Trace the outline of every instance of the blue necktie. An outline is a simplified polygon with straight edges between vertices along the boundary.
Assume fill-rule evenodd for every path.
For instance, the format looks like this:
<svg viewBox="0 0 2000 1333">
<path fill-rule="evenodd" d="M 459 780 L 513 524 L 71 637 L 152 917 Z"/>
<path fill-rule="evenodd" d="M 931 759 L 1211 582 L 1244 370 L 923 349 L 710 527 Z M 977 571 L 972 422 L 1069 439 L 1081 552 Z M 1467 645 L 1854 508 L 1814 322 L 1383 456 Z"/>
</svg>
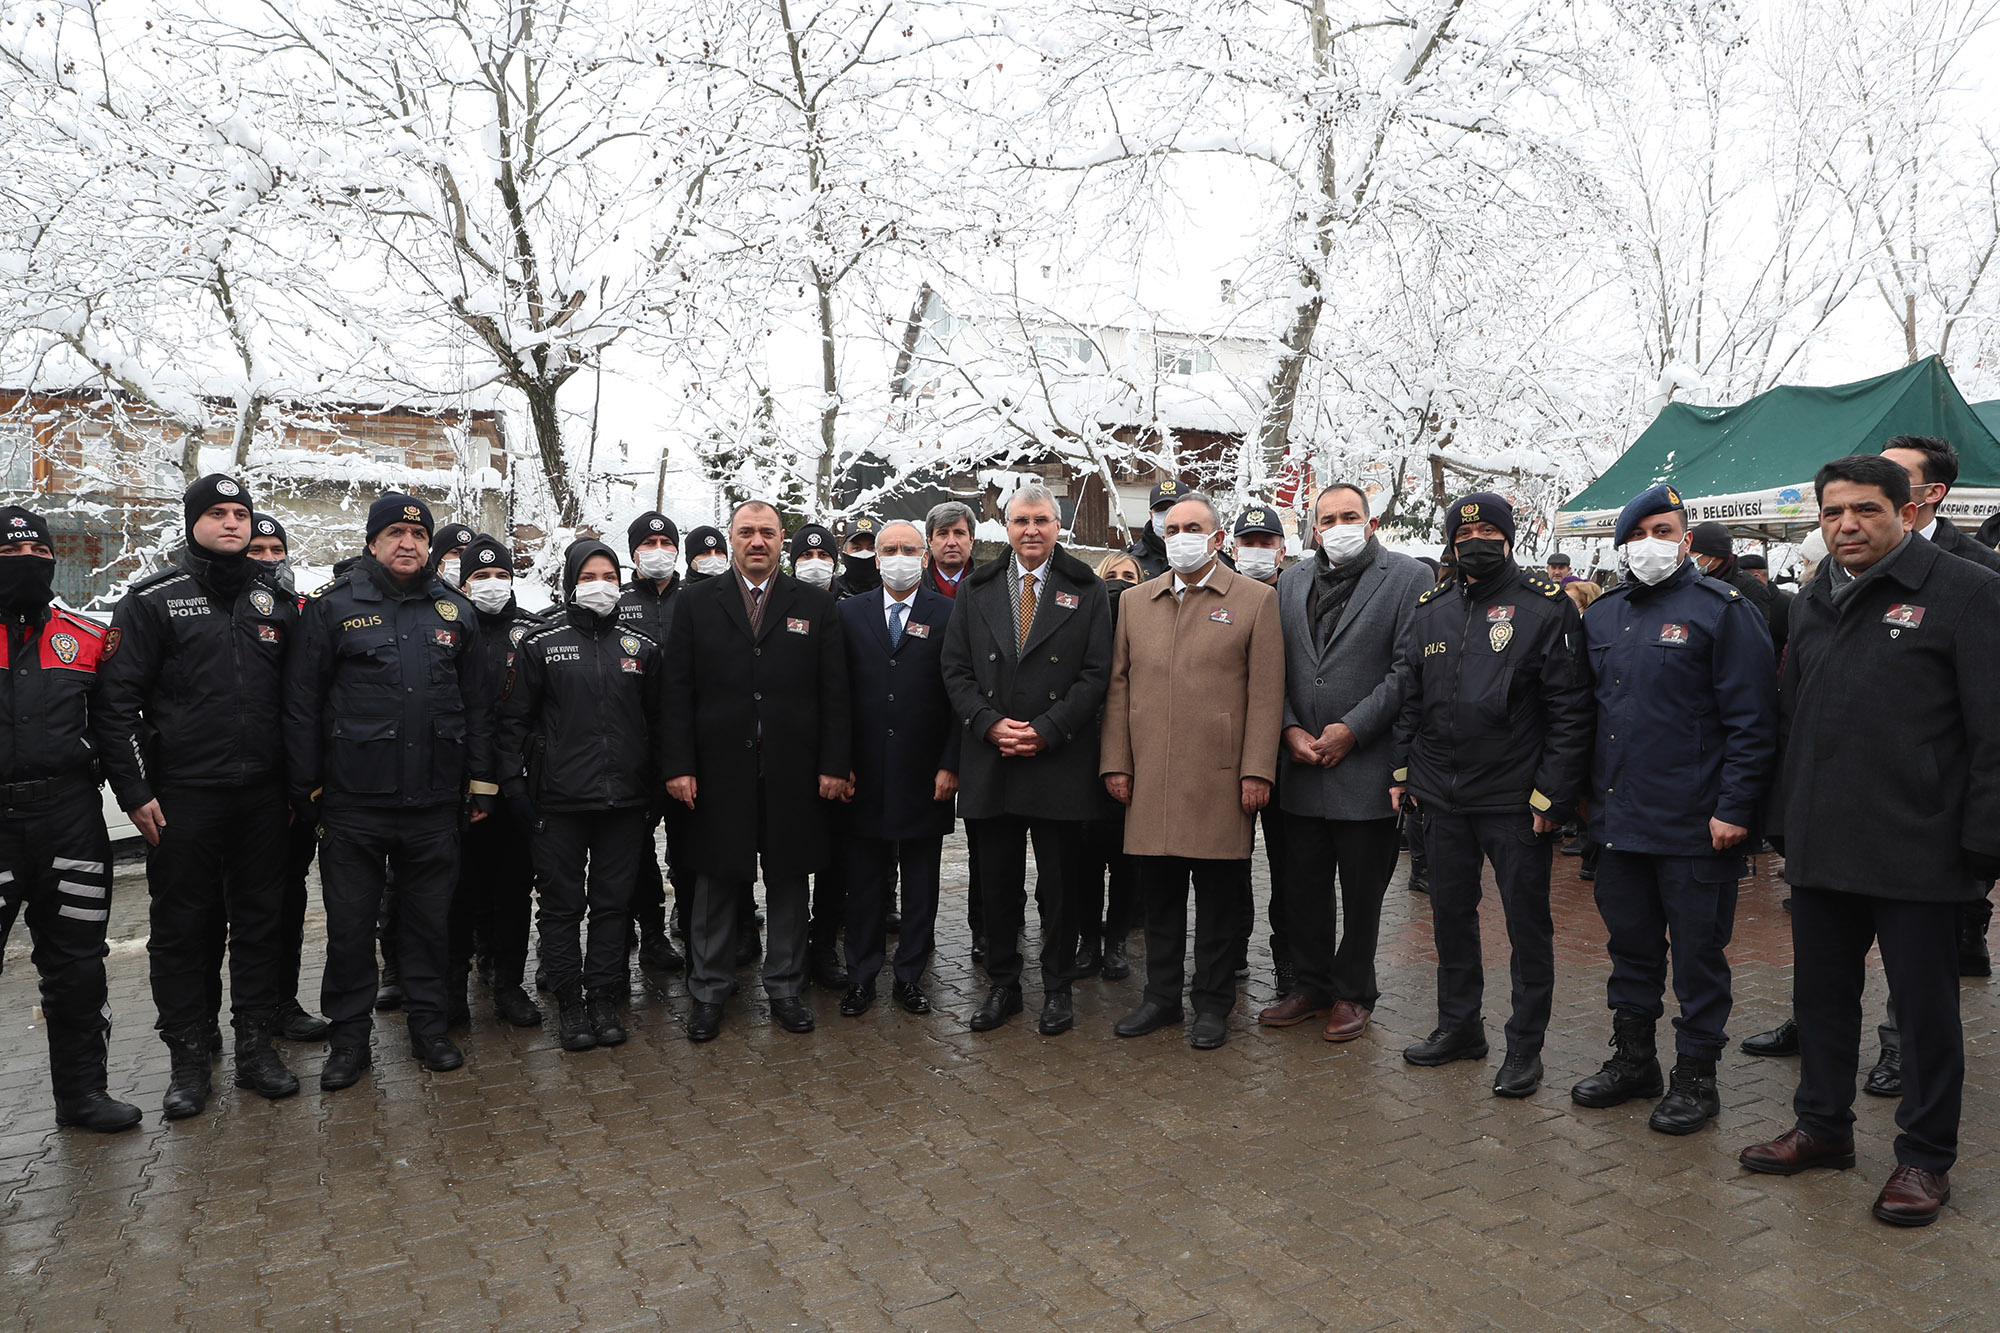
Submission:
<svg viewBox="0 0 2000 1333">
<path fill-rule="evenodd" d="M 907 605 L 899 603 L 891 607 L 890 635 L 893 648 L 899 645 L 904 631 L 904 619 L 908 611 Z"/>
</svg>

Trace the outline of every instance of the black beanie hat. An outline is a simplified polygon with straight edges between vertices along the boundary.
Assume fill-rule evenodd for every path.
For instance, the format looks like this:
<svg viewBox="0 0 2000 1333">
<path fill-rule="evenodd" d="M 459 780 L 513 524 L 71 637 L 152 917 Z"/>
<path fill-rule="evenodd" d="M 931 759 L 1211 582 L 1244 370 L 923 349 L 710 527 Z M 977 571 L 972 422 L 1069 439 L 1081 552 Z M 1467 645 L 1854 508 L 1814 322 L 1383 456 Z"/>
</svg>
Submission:
<svg viewBox="0 0 2000 1333">
<path fill-rule="evenodd" d="M 239 504 L 249 511 L 251 503 L 245 488 L 237 481 L 223 474 L 211 474 L 196 481 L 185 491 L 183 503 L 185 526 L 191 541 L 193 528 L 197 519 L 211 508 L 221 504 Z"/>
<path fill-rule="evenodd" d="M 443 525 L 434 532 L 432 542 L 434 557 L 441 558 L 444 553 L 468 545 L 478 534 L 470 526 L 460 522 L 455 521 Z"/>
<path fill-rule="evenodd" d="M 9 544 L 26 541 L 38 542 L 54 549 L 54 539 L 46 520 L 41 515 L 23 507 L 10 505 L 0 508 L 0 542 Z"/>
<path fill-rule="evenodd" d="M 656 511 L 649 511 L 636 517 L 628 527 L 628 554 L 636 555 L 637 549 L 641 542 L 656 536 L 665 536 L 677 549 L 680 541 L 677 528 L 672 519 Z"/>
<path fill-rule="evenodd" d="M 592 556 L 601 555 L 609 557 L 622 582 L 622 569 L 613 549 L 601 541 L 591 538 L 578 538 L 567 547 L 564 556 L 563 585 L 563 595 L 566 602 L 573 598 L 583 566 Z"/>
<path fill-rule="evenodd" d="M 1508 543 L 1513 544 L 1517 536 L 1513 507 L 1505 498 L 1490 492 L 1475 492 L 1463 496 L 1452 503 L 1445 516 L 1445 545 L 1453 545 L 1458 528 L 1464 523 L 1476 521 L 1488 523 L 1500 529 Z"/>
<path fill-rule="evenodd" d="M 834 557 L 839 549 L 832 534 L 826 527 L 816 524 L 805 524 L 793 535 L 790 542 L 790 558 L 795 566 L 801 555 L 809 552 Z"/>
<path fill-rule="evenodd" d="M 1692 530 L 1691 547 L 1692 553 L 1717 557 L 1729 557 L 1733 552 L 1733 542 L 1727 526 L 1719 522 L 1709 521 L 1695 525 Z"/>
<path fill-rule="evenodd" d="M 687 536 L 686 546 L 689 559 L 705 554 L 728 554 L 727 542 L 722 532 L 714 526 L 704 525 L 691 530 Z"/>
<path fill-rule="evenodd" d="M 406 493 L 391 490 L 382 494 L 369 508 L 366 527 L 366 540 L 370 545 L 381 531 L 392 524 L 402 522 L 420 524 L 428 536 L 435 531 L 431 510 L 423 501 Z"/>
<path fill-rule="evenodd" d="M 252 513 L 252 526 L 253 540 L 258 537 L 276 537 L 289 553 L 289 540 L 282 523 L 271 515 L 260 513 Z"/>
<path fill-rule="evenodd" d="M 461 555 L 459 572 L 461 583 L 475 573 L 487 569 L 502 569 L 512 576 L 514 568 L 511 551 L 492 535 L 477 534 L 467 543 Z"/>
</svg>

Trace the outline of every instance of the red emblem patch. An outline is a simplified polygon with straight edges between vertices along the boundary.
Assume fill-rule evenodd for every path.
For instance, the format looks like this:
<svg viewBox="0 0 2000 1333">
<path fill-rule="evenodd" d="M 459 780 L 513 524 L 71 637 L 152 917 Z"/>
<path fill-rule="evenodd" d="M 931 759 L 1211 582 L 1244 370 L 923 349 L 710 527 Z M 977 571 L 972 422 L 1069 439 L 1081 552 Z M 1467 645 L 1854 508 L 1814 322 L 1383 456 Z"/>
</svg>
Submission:
<svg viewBox="0 0 2000 1333">
<path fill-rule="evenodd" d="M 280 639 L 280 633 L 276 627 L 268 624 L 259 623 L 256 627 L 260 641 L 268 643 L 278 643 Z"/>
<path fill-rule="evenodd" d="M 437 646 L 448 647 L 455 646 L 456 640 L 455 630 L 433 627 L 431 631 L 432 642 Z"/>
<path fill-rule="evenodd" d="M 1517 608 L 1513 605 L 1487 607 L 1486 619 L 1488 623 L 1495 623 L 1505 621 L 1511 621 L 1515 616 Z"/>
<path fill-rule="evenodd" d="M 802 635 L 810 633 L 810 624 L 809 620 L 798 618 L 787 618 L 786 628 L 789 632 Z"/>
<path fill-rule="evenodd" d="M 1059 592 L 1055 594 L 1055 601 L 1058 606 L 1065 609 L 1075 609 L 1079 604 L 1079 598 L 1075 594 Z"/>
<path fill-rule="evenodd" d="M 1925 613 L 1925 608 L 1919 605 L 1903 604 L 1895 604 L 1890 607 L 1884 617 L 1884 623 L 1902 627 L 1914 628 L 1920 625 Z"/>
<path fill-rule="evenodd" d="M 1228 609 L 1219 609 L 1210 613 L 1208 617 L 1211 621 L 1226 625 L 1233 623 L 1233 615 Z"/>
<path fill-rule="evenodd" d="M 623 656 L 620 660 L 621 670 L 630 673 L 643 673 L 643 665 L 639 660 Z"/>
<path fill-rule="evenodd" d="M 1668 623 L 1662 626 L 1658 641 L 1663 644 L 1683 645 L 1688 642 L 1689 634 L 1687 626 L 1683 624 Z"/>
<path fill-rule="evenodd" d="M 122 629 L 114 627 L 107 631 L 103 641 L 102 658 L 107 661 L 115 655 L 122 641 Z"/>
</svg>

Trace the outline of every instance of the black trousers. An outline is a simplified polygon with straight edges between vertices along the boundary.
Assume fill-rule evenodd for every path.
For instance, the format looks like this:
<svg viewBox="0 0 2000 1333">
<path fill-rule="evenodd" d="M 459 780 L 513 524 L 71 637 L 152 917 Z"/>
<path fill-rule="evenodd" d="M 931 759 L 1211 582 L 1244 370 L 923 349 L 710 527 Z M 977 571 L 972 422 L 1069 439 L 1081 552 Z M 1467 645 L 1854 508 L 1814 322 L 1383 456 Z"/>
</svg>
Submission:
<svg viewBox="0 0 2000 1333">
<path fill-rule="evenodd" d="M 1290 825 L 1292 817 L 1281 810 L 1274 799 L 1258 814 L 1270 883 L 1267 907 L 1270 952 L 1275 966 L 1295 966 L 1293 911 L 1291 904 L 1294 895 L 1289 864 Z M 1245 922 L 1246 933 L 1254 929 L 1254 890 L 1251 915 Z M 1246 863 L 1245 872 L 1247 880 L 1249 868 Z"/>
<path fill-rule="evenodd" d="M 649 813 L 642 807 L 570 812 L 542 811 L 533 837 L 534 861 L 539 894 L 538 921 L 542 962 L 547 969 L 552 989 L 560 996 L 570 995 L 578 987 L 593 995 L 611 993 L 629 984 L 626 956 L 631 897 L 641 861 L 651 861 Z M 587 953 L 582 942 L 582 926 L 587 915 L 589 924 Z"/>
<path fill-rule="evenodd" d="M 398 904 L 397 952 L 405 997 L 403 1009 L 412 1036 L 442 1037 L 447 1023 L 444 980 L 449 958 L 449 915 L 457 884 L 460 853 L 459 807 L 453 804 L 414 809 L 332 808 L 322 810 L 321 877 L 328 932 L 328 953 L 321 991 L 322 1010 L 331 1027 L 331 1045 L 365 1046 L 372 1028 L 373 1003 L 379 979 L 375 956 L 375 935 L 384 892 L 393 873 Z"/>
<path fill-rule="evenodd" d="M 1895 1119 L 1901 1131 L 1894 1144 L 1897 1162 L 1933 1172 L 1947 1171 L 1955 1163 L 1964 1079 L 1964 1056 L 1957 963 L 1958 904 L 1906 901 L 1794 886 L 1793 891 L 1794 990 L 1801 1054 L 1800 1081 L 1793 1101 L 1798 1127 L 1814 1137 L 1838 1141 L 1851 1137 L 1861 1034 L 1861 1003 L 1868 949 L 1877 944 L 1899 1018 L 1903 1093 Z"/>
<path fill-rule="evenodd" d="M 1732 1005 L 1730 969 L 1725 950 L 1731 939 L 1743 859 L 1739 856 L 1667 857 L 1604 849 L 1600 854 L 1593 895 L 1607 928 L 1612 971 L 1606 990 L 1610 1009 L 1636 1013 L 1656 1022 L 1661 1015 L 1670 953 L 1674 988 L 1681 1012 L 1674 1020 L 1677 1052 L 1695 1059 L 1718 1060 L 1727 1045 L 1725 1027 Z"/>
<path fill-rule="evenodd" d="M 1482 1029 L 1483 967 L 1478 914 L 1482 861 L 1493 864 L 1511 947 L 1512 1011 L 1505 1028 L 1508 1051 L 1525 1055 L 1539 1055 L 1551 1014 L 1554 969 L 1550 890 L 1553 849 L 1550 839 L 1533 832 L 1532 816 L 1526 812 L 1490 815 L 1423 812 L 1424 834 L 1430 869 L 1433 928 L 1438 957 L 1438 1027 L 1455 1033 Z"/>
<path fill-rule="evenodd" d="M 476 942 L 481 956 L 492 959 L 494 988 L 521 984 L 525 968 L 537 864 L 533 834 L 511 810 L 503 808 L 478 823 L 469 824 L 463 834 L 459 875 L 451 917 L 451 949 L 447 975 L 453 985 L 472 961 Z"/>
<path fill-rule="evenodd" d="M 1039 961 L 1044 992 L 1068 992 L 1080 926 L 1076 911 L 1077 883 L 1086 860 L 1087 822 L 1005 816 L 966 822 L 979 828 L 973 848 L 979 864 L 981 917 L 988 948 L 987 972 L 993 986 L 1020 987 L 1023 968 L 1021 939 L 1026 915 L 1026 856 L 1030 839 L 1034 847 L 1042 943 Z"/>
<path fill-rule="evenodd" d="M 902 889 L 901 925 L 893 972 L 896 982 L 918 984 L 932 957 L 939 897 L 942 837 L 890 841 L 849 834 L 845 840 L 846 885 L 845 950 L 850 986 L 866 985 L 877 977 L 885 960 L 887 915 L 896 902 L 899 869 Z"/>
<path fill-rule="evenodd" d="M 288 812 L 281 789 L 275 782 L 252 787 L 169 787 L 156 794 L 165 821 L 158 845 L 148 848 L 150 981 L 161 1033 L 203 1027 L 216 1013 L 212 997 L 214 941 L 226 924 L 231 1007 L 238 1020 L 273 1009 L 282 998 L 281 976 L 285 959 L 282 906 Z"/>
<path fill-rule="evenodd" d="M 848 839 L 844 810 L 836 809 L 828 818 L 829 837 L 828 862 L 812 879 L 809 937 L 810 949 L 815 956 L 823 954 L 837 957 L 839 953 L 839 934 L 848 913 L 849 880 L 846 847 Z M 893 862 L 891 868 L 890 903 L 894 903 Z"/>
<path fill-rule="evenodd" d="M 977 835 L 976 821 L 966 820 L 962 825 L 966 840 L 968 863 L 967 905 L 966 909 L 968 934 L 976 947 L 986 936 L 983 914 L 981 862 L 976 839 Z"/>
<path fill-rule="evenodd" d="M 111 850 L 96 786 L 80 778 L 54 796 L 28 803 L 0 807 L 0 957 L 17 917 L 24 914 L 32 941 L 31 960 L 38 972 L 54 1094 L 62 1101 L 105 1088 L 107 1034 L 110 1026 L 104 963 L 111 888 Z"/>
<path fill-rule="evenodd" d="M 302 961 L 303 935 L 308 908 L 307 878 L 318 850 L 318 828 L 313 820 L 295 818 L 287 825 L 280 904 L 280 954 L 275 996 L 280 1005 L 297 1002 Z"/>
<path fill-rule="evenodd" d="M 673 885 L 677 915 L 684 916 L 684 901 L 693 890 L 693 876 L 680 865 L 678 849 L 687 837 L 686 822 L 692 814 L 677 802 L 668 801 L 663 812 L 655 811 L 648 834 L 648 852 L 638 870 L 631 907 L 633 929 L 639 939 L 667 938 L 667 884 Z M 653 828 L 665 827 L 667 847 L 665 873 L 654 849 Z"/>
<path fill-rule="evenodd" d="M 1076 907 L 1084 946 L 1108 945 L 1125 941 L 1140 916 L 1136 862 L 1123 851 L 1124 822 L 1122 809 L 1115 818 L 1088 821 L 1085 833 L 1085 846 Z"/>
<path fill-rule="evenodd" d="M 1344 1000 L 1373 1011 L 1380 996 L 1376 965 L 1384 897 L 1398 860 L 1397 819 L 1333 820 L 1291 814 L 1286 816 L 1287 903 L 1298 992 L 1325 1006 Z"/>
<path fill-rule="evenodd" d="M 1194 964 L 1191 998 L 1195 1013 L 1227 1015 L 1236 1003 L 1235 957 L 1239 942 L 1247 933 L 1243 880 L 1248 860 L 1216 860 L 1147 856 L 1135 858 L 1144 908 L 1147 963 L 1145 998 L 1169 1008 L 1179 1007 L 1186 980 L 1187 910 L 1190 881 L 1195 897 Z"/>
</svg>

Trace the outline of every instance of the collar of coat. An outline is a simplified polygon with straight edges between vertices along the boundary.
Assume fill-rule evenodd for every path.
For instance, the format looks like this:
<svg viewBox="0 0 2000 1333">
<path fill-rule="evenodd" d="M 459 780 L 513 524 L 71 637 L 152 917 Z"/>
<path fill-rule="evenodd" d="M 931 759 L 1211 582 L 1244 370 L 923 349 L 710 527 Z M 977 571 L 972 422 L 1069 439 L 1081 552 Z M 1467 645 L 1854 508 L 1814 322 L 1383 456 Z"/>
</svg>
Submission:
<svg viewBox="0 0 2000 1333">
<path fill-rule="evenodd" d="M 1879 579 L 1894 581 L 1911 590 L 1921 587 L 1936 561 L 1941 558 L 1955 558 L 1913 533 L 1906 533 L 1902 542 L 1883 558 L 1887 568 L 1879 568 L 1881 562 L 1855 577 L 1864 580 L 1879 572 Z M 1830 577 L 1815 577 L 1807 589 L 1828 604 L 1833 604 L 1834 579 Z M 1825 559 L 1830 564 L 1835 562 L 1830 553 Z"/>
<path fill-rule="evenodd" d="M 1215 569 L 1204 584 L 1188 584 L 1190 594 L 1211 591 L 1222 596 L 1227 596 L 1231 583 L 1241 576 L 1226 565 L 1218 561 Z M 1149 597 L 1156 600 L 1163 595 L 1171 596 L 1178 576 L 1171 569 L 1164 574 L 1147 581 L 1144 587 Z"/>
<path fill-rule="evenodd" d="M 1087 585 L 1096 581 L 1096 575 L 1087 565 L 1070 554 L 1061 544 L 1057 543 L 1044 567 L 1045 572 L 1060 573 L 1073 583 Z M 1003 577 L 1014 561 L 1011 551 L 1008 556 L 992 560 L 969 571 L 962 581 L 962 586 L 980 586 Z"/>
</svg>

